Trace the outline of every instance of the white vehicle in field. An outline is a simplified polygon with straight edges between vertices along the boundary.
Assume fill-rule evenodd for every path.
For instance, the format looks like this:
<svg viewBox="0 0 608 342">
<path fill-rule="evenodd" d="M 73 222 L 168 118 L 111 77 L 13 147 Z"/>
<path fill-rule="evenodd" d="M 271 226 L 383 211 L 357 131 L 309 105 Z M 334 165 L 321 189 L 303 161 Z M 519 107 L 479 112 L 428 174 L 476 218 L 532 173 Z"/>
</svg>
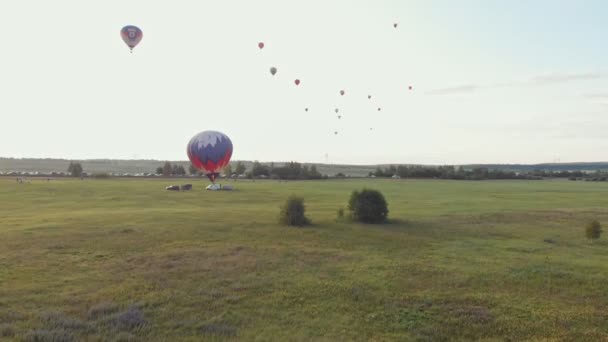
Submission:
<svg viewBox="0 0 608 342">
<path fill-rule="evenodd" d="M 206 190 L 214 191 L 218 191 L 221 190 L 221 185 L 219 184 L 214 184 L 216 183 L 212 184 L 211 184 L 206 187 Z"/>
<path fill-rule="evenodd" d="M 213 183 L 215 184 L 211 184 L 206 187 L 206 190 L 215 191 L 221 191 L 221 190 L 225 191 L 229 191 L 234 189 L 233 186 L 229 185 L 222 186 L 221 184 L 217 184 Z"/>
</svg>

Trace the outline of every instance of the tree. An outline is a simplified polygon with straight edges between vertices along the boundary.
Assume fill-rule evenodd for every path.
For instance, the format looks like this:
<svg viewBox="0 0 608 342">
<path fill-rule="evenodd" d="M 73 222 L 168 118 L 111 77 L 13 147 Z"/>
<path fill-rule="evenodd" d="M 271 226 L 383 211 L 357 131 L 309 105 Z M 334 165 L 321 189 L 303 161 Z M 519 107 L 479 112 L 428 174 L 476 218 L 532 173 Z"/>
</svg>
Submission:
<svg viewBox="0 0 608 342">
<path fill-rule="evenodd" d="M 168 161 L 164 163 L 162 175 L 165 176 L 169 176 L 171 175 L 173 171 L 171 163 L 169 163 Z"/>
<path fill-rule="evenodd" d="M 270 172 L 268 166 L 262 164 L 257 161 L 254 161 L 251 172 L 253 177 L 264 176 L 269 176 Z"/>
<path fill-rule="evenodd" d="M 194 165 L 190 164 L 189 169 L 189 171 L 190 175 L 196 176 L 201 174 L 200 173 L 200 172 Z"/>
<path fill-rule="evenodd" d="M 186 171 L 184 167 L 181 165 L 174 164 L 172 167 L 172 174 L 175 175 L 183 176 L 186 175 Z"/>
<path fill-rule="evenodd" d="M 161 166 L 156 169 L 156 174 L 161 175 L 163 174 L 163 167 Z"/>
<path fill-rule="evenodd" d="M 385 175 L 383 171 L 380 167 L 377 167 L 376 171 L 374 173 L 376 177 L 385 177 Z"/>
<path fill-rule="evenodd" d="M 68 173 L 73 177 L 81 177 L 83 172 L 83 169 L 80 163 L 78 163 L 70 162 L 70 164 L 68 168 Z"/>
<path fill-rule="evenodd" d="M 594 221 L 589 222 L 586 227 L 585 229 L 586 237 L 592 241 L 600 238 L 602 231 L 603 233 L 600 222 L 596 220 L 592 220 Z"/>
<path fill-rule="evenodd" d="M 236 166 L 235 171 L 238 174 L 236 175 L 241 175 L 245 173 L 246 169 L 246 168 L 243 162 L 239 161 Z"/>
<path fill-rule="evenodd" d="M 223 169 L 225 170 L 223 170 L 225 174 L 226 174 L 229 178 L 232 174 L 233 173 L 231 164 L 229 164 Z"/>
<path fill-rule="evenodd" d="M 322 178 L 322 174 L 319 172 L 318 171 L 316 165 L 312 165 L 310 168 L 309 173 L 309 179 L 320 179 Z"/>
<path fill-rule="evenodd" d="M 310 224 L 310 220 L 305 216 L 305 208 L 303 199 L 294 195 L 290 195 L 284 204 L 281 208 L 279 219 L 279 223 L 284 224 L 290 226 L 302 226 Z"/>
<path fill-rule="evenodd" d="M 364 223 L 381 223 L 385 222 L 388 214 L 388 207 L 385 199 L 381 192 L 369 189 L 364 189 L 361 191 L 353 191 L 349 201 L 348 208 L 354 220 Z"/>
</svg>

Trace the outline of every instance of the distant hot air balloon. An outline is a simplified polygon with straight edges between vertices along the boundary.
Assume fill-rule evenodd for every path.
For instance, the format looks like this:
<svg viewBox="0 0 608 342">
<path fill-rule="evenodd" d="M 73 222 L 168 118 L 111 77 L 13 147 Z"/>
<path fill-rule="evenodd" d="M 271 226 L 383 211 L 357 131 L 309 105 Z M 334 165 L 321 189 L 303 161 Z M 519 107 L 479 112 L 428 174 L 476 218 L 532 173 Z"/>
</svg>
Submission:
<svg viewBox="0 0 608 342">
<path fill-rule="evenodd" d="M 305 111 L 308 112 L 308 108 L 305 108 Z"/>
<path fill-rule="evenodd" d="M 275 76 L 274 75 L 277 73 L 277 68 L 275 67 L 271 67 L 270 70 L 271 75 Z"/>
<path fill-rule="evenodd" d="M 410 91 L 414 88 L 410 85 L 408 88 Z"/>
<path fill-rule="evenodd" d="M 339 111 L 339 110 L 337 107 L 335 110 L 335 113 L 338 113 Z"/>
<path fill-rule="evenodd" d="M 393 26 L 395 28 L 397 28 L 398 24 L 399 23 L 394 23 Z"/>
<path fill-rule="evenodd" d="M 368 95 L 368 99 L 371 99 L 373 97 L 370 95 Z"/>
<path fill-rule="evenodd" d="M 340 90 L 340 95 L 343 96 L 345 95 L 345 91 L 344 90 Z"/>
<path fill-rule="evenodd" d="M 376 109 L 379 111 L 381 111 L 381 108 L 379 107 Z"/>
<path fill-rule="evenodd" d="M 259 49 L 263 49 L 265 45 L 264 42 L 259 42 L 258 45 Z"/>
<path fill-rule="evenodd" d="M 120 33 L 123 40 L 127 45 L 130 49 L 131 53 L 135 47 L 139 44 L 143 37 L 143 32 L 137 26 L 129 25 L 122 28 Z"/>
<path fill-rule="evenodd" d="M 300 83 L 300 80 L 298 79 L 297 78 L 294 82 L 297 87 Z"/>
<path fill-rule="evenodd" d="M 231 140 L 223 133 L 215 131 L 204 131 L 194 136 L 189 142 L 187 148 L 187 154 L 193 166 L 198 169 L 204 171 L 206 176 L 214 183 L 221 169 L 228 165 L 233 152 L 233 146 Z"/>
<path fill-rule="evenodd" d="M 341 115 L 336 116 L 339 118 L 337 119 L 341 119 Z"/>
<path fill-rule="evenodd" d="M 333 133 L 336 135 L 339 133 L 336 131 Z"/>
</svg>

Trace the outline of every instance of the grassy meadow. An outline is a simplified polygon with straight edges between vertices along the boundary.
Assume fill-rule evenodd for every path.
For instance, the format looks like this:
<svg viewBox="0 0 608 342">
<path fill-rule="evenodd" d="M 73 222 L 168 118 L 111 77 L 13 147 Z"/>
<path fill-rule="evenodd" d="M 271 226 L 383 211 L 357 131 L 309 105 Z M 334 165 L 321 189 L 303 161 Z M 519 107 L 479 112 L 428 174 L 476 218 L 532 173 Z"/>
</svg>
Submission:
<svg viewBox="0 0 608 342">
<path fill-rule="evenodd" d="M 198 179 L 192 192 L 165 192 L 163 187 L 181 180 L 32 180 L 31 184 L 17 184 L 14 178 L 0 179 L 0 340 L 53 341 L 144 341 L 257 340 L 261 341 L 420 340 L 608 340 L 608 245 L 605 237 L 592 243 L 584 237 L 584 224 L 595 217 L 608 226 L 608 184 L 591 182 L 533 181 L 346 180 L 287 182 L 237 181 L 233 192 L 205 192 L 206 183 Z M 364 187 L 382 190 L 389 204 L 391 223 L 383 225 L 363 225 L 336 220 L 336 210 L 346 206 L 350 192 Z M 304 228 L 287 228 L 276 223 L 280 205 L 290 193 L 304 197 L 312 226 Z"/>
</svg>

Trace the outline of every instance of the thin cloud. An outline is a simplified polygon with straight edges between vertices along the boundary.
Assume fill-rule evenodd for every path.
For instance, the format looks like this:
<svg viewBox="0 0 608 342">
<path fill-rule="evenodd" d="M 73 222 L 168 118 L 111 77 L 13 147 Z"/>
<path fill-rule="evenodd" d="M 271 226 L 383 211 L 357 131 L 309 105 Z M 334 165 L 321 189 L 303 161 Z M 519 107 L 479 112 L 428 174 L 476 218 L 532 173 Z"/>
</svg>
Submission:
<svg viewBox="0 0 608 342">
<path fill-rule="evenodd" d="M 608 93 L 593 93 L 591 94 L 586 94 L 585 97 L 589 99 L 607 100 L 608 100 Z"/>
<path fill-rule="evenodd" d="M 594 72 L 592 73 L 580 73 L 576 74 L 570 73 L 558 73 L 535 76 L 524 82 L 510 82 L 490 84 L 467 84 L 451 87 L 433 89 L 428 91 L 427 94 L 432 95 L 444 95 L 470 93 L 481 89 L 500 88 L 504 88 L 539 85 L 545 85 L 578 81 L 601 79 L 605 77 L 605 74 L 598 72 Z M 608 100 L 608 93 L 602 94 L 589 94 L 585 97 L 597 99 L 604 99 Z"/>
<path fill-rule="evenodd" d="M 559 73 L 535 76 L 530 81 L 531 83 L 536 84 L 543 84 L 562 83 L 574 81 L 588 80 L 599 79 L 604 76 L 600 73 L 594 73 L 562 74 Z"/>
<path fill-rule="evenodd" d="M 435 95 L 441 95 L 456 94 L 469 93 L 473 92 L 482 87 L 483 86 L 472 84 L 465 84 L 467 85 L 462 85 L 451 87 L 434 89 L 426 92 L 428 93 L 426 94 Z"/>
</svg>

